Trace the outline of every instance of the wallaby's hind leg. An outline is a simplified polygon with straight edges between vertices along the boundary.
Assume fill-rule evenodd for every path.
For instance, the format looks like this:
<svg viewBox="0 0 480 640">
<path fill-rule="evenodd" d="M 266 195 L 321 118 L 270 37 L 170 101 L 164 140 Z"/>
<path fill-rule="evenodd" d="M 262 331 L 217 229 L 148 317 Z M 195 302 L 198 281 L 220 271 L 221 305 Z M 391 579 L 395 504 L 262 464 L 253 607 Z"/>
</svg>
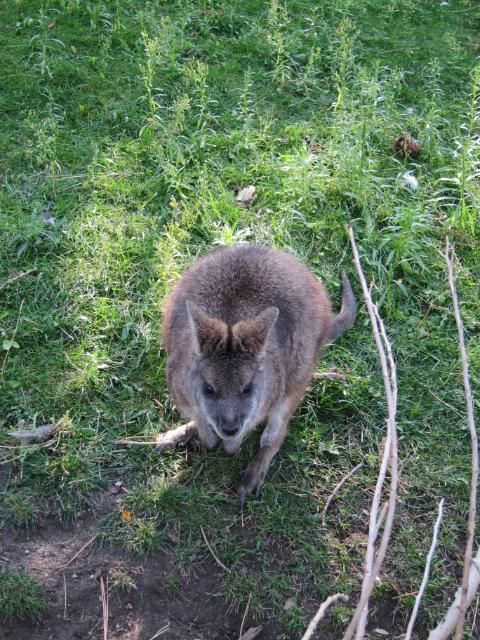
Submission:
<svg viewBox="0 0 480 640">
<path fill-rule="evenodd" d="M 310 379 L 309 377 L 305 384 L 300 389 L 297 387 L 296 392 L 290 396 L 286 396 L 275 405 L 271 411 L 267 425 L 262 434 L 260 441 L 260 448 L 254 459 L 249 463 L 242 476 L 239 489 L 240 504 L 242 508 L 247 495 L 255 491 L 258 496 L 272 460 L 280 448 L 286 435 L 289 421 L 298 404 L 302 398 L 306 387 Z"/>
</svg>

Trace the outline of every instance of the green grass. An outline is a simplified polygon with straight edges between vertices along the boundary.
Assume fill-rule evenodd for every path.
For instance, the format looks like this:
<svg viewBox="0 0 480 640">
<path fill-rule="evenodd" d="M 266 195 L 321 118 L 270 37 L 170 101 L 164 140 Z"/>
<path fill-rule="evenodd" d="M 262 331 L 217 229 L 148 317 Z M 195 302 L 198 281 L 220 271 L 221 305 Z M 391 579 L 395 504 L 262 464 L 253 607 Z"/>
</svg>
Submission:
<svg viewBox="0 0 480 640">
<path fill-rule="evenodd" d="M 47 606 L 42 585 L 37 581 L 29 576 L 24 572 L 17 573 L 7 569 L 0 570 L 0 617 L 5 620 L 10 620 L 14 618 L 35 620 L 36 621 L 40 620 Z"/>
<path fill-rule="evenodd" d="M 473 386 L 478 389 L 480 358 L 478 132 L 479 68 L 475 52 L 480 12 L 474 2 L 453 0 L 448 5 L 410 0 L 243 2 L 188 0 L 154 3 L 139 1 L 26 0 L 0 8 L 0 41 L 3 49 L 0 150 L 0 345 L 0 445 L 12 444 L 6 435 L 22 419 L 28 425 L 64 419 L 52 443 L 22 450 L 0 449 L 3 464 L 10 460 L 8 480 L 0 499 L 0 527 L 34 529 L 48 504 L 60 519 L 72 519 L 121 473 L 130 490 L 119 510 L 99 525 L 104 542 L 122 542 L 132 553 L 152 553 L 168 547 L 172 534 L 180 541 L 175 550 L 178 571 L 189 573 L 209 556 L 199 529 L 201 525 L 223 561 L 234 570 L 219 586 L 219 594 L 239 610 L 275 612 L 279 618 L 279 637 L 298 637 L 313 606 L 331 592 L 358 593 L 366 515 L 378 466 L 378 445 L 384 435 L 385 404 L 377 354 L 363 307 L 354 329 L 326 353 L 320 368 L 338 367 L 349 372 L 345 383 L 315 381 L 298 411 L 285 444 L 271 470 L 261 500 L 248 502 L 243 529 L 234 490 L 257 441 L 248 441 L 237 459 L 201 451 L 188 461 L 181 451 L 154 457 L 147 448 L 119 448 L 117 440 L 126 435 L 153 434 L 180 421 L 165 384 L 165 354 L 161 346 L 161 308 L 166 295 L 185 267 L 198 255 L 214 247 L 244 241 L 261 242 L 294 252 L 322 279 L 338 304 L 342 268 L 354 276 L 345 223 L 353 225 L 366 273 L 390 335 L 398 364 L 401 480 L 397 523 L 376 599 L 395 603 L 398 630 L 414 604 L 408 595 L 418 588 L 439 498 L 445 496 L 445 517 L 437 556 L 419 625 L 433 625 L 455 588 L 460 569 L 468 503 L 469 448 L 456 335 L 442 251 L 446 232 L 455 240 L 459 258 L 458 287 L 467 334 Z M 322 526 L 317 516 L 334 485 L 360 460 L 365 466 L 343 489 Z M 419 158 L 402 160 L 393 154 L 392 142 L 408 130 L 423 144 Z M 259 194 L 250 210 L 237 207 L 234 191 L 252 183 Z M 417 192 L 401 186 L 401 176 L 409 170 L 420 180 Z M 341 606 L 330 623 L 342 629 L 350 609 Z M 284 613 L 283 603 L 294 595 L 298 605 Z M 313 163 L 307 137 L 320 146 Z M 166 578 L 165 590 L 175 592 L 181 587 Z M 132 520 L 122 519 L 121 508 L 131 511 Z"/>
</svg>

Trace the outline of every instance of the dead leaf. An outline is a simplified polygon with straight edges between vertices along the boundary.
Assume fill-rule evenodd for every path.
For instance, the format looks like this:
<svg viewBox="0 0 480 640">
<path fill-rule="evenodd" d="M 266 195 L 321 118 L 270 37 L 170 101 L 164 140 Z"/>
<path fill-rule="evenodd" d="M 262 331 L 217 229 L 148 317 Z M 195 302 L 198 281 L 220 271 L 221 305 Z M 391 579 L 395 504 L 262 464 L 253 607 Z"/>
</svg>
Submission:
<svg viewBox="0 0 480 640">
<path fill-rule="evenodd" d="M 250 185 L 240 190 L 237 196 L 236 200 L 239 204 L 239 206 L 244 207 L 248 207 L 252 204 L 256 197 L 256 186 Z"/>
<path fill-rule="evenodd" d="M 20 446 L 44 442 L 51 438 L 61 423 L 59 422 L 43 425 L 42 425 L 33 429 L 21 431 L 8 432 L 8 435 L 20 441 Z"/>
<path fill-rule="evenodd" d="M 132 518 L 132 512 L 126 509 L 122 509 L 121 516 L 123 521 L 126 522 L 131 522 Z"/>
<path fill-rule="evenodd" d="M 294 597 L 289 597 L 284 604 L 283 608 L 285 611 L 289 611 L 295 607 L 296 605 L 296 601 Z"/>
<path fill-rule="evenodd" d="M 262 626 L 258 626 L 258 627 L 248 629 L 240 638 L 239 640 L 253 640 L 259 635 L 262 630 Z"/>
</svg>

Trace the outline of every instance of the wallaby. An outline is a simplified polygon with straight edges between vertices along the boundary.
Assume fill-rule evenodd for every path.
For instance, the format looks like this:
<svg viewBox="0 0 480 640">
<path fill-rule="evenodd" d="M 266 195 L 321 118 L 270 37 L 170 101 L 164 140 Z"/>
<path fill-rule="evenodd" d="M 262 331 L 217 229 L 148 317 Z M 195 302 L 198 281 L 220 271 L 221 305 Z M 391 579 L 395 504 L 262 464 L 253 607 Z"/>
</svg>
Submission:
<svg viewBox="0 0 480 640">
<path fill-rule="evenodd" d="M 168 298 L 164 314 L 164 339 L 168 355 L 167 378 L 169 389 L 180 411 L 194 423 L 201 443 L 210 449 L 222 441 L 226 453 L 235 454 L 248 433 L 266 419 L 267 423 L 261 437 L 259 450 L 242 475 L 239 492 L 242 507 L 247 495 L 254 491 L 259 492 L 271 462 L 284 440 L 290 418 L 302 399 L 316 366 L 317 359 L 326 343 L 333 341 L 354 325 L 356 314 L 356 302 L 348 277 L 343 273 L 343 291 L 341 312 L 335 315 L 324 287 L 301 262 L 289 254 L 257 245 L 244 244 L 216 251 L 201 258 L 186 271 Z"/>
</svg>

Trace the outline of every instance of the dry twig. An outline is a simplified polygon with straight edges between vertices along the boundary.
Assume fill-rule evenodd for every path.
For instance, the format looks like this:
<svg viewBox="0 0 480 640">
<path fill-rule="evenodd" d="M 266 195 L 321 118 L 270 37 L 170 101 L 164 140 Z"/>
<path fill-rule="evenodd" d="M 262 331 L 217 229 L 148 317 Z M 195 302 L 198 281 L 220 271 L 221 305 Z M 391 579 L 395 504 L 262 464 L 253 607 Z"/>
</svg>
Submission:
<svg viewBox="0 0 480 640">
<path fill-rule="evenodd" d="M 363 463 L 359 463 L 345 476 L 343 478 L 336 486 L 333 491 L 328 498 L 322 511 L 321 514 L 322 521 L 324 522 L 326 513 L 331 503 L 345 482 L 351 477 L 359 470 L 363 467 Z"/>
<path fill-rule="evenodd" d="M 20 279 L 30 274 L 31 273 L 36 271 L 36 268 L 32 268 L 24 272 L 19 273 L 6 280 L 2 283 L 0 283 L 0 290 L 2 290 L 11 284 Z"/>
<path fill-rule="evenodd" d="M 97 536 L 97 534 L 96 534 L 86 542 L 74 555 L 66 564 L 57 567 L 56 569 L 60 571 L 66 569 L 86 548 L 94 542 Z"/>
<path fill-rule="evenodd" d="M 67 620 L 67 588 L 66 577 L 64 573 L 63 577 L 64 589 L 64 614 L 63 616 L 64 620 Z"/>
<path fill-rule="evenodd" d="M 244 614 L 242 618 L 239 635 L 239 640 L 243 639 L 242 638 L 244 625 L 246 617 L 248 613 L 250 603 L 251 599 L 251 593 L 249 593 L 249 595 L 247 603 Z"/>
<path fill-rule="evenodd" d="M 328 597 L 320 606 L 317 612 L 311 621 L 306 631 L 301 640 L 309 640 L 313 635 L 319 623 L 324 617 L 329 607 L 338 601 L 348 602 L 348 598 L 345 594 L 336 594 Z"/>
<path fill-rule="evenodd" d="M 134 438 L 122 438 L 117 441 L 118 444 L 139 445 L 156 445 L 155 452 L 157 453 L 169 449 L 173 449 L 183 442 L 185 442 L 192 438 L 197 432 L 197 428 L 195 422 L 191 421 L 168 431 L 158 434 L 154 440 L 149 440 L 150 436 L 137 436 Z"/>
<path fill-rule="evenodd" d="M 469 366 L 468 357 L 465 345 L 463 321 L 461 317 L 455 283 L 454 266 L 455 252 L 447 237 L 445 259 L 447 264 L 449 285 L 452 297 L 457 328 L 462 365 L 468 424 L 471 438 L 472 454 L 472 470 L 468 524 L 467 529 L 467 540 L 464 559 L 462 582 L 462 593 L 460 603 L 458 620 L 455 633 L 455 640 L 463 639 L 463 630 L 467 605 L 468 581 L 473 553 L 473 545 L 476 521 L 476 503 L 479 459 L 478 454 L 478 441 L 474 418 L 473 399 L 469 377 Z"/>
<path fill-rule="evenodd" d="M 224 570 L 229 573 L 231 573 L 231 569 L 230 569 L 224 565 L 216 555 L 214 552 L 207 539 L 204 531 L 202 526 L 200 525 L 201 532 L 207 547 L 209 550 L 212 556 L 218 565 Z"/>
<path fill-rule="evenodd" d="M 100 576 L 100 584 L 102 607 L 103 631 L 104 640 L 108 640 L 108 625 L 109 613 L 108 590 L 108 576 L 106 580 L 106 586 L 104 581 L 103 576 Z"/>
<path fill-rule="evenodd" d="M 322 380 L 341 381 L 345 381 L 346 377 L 346 374 L 339 373 L 335 371 L 331 371 L 327 372 L 315 372 L 312 377 L 312 379 L 317 380 Z"/>
<path fill-rule="evenodd" d="M 254 640 L 261 632 L 263 627 L 260 625 L 261 626 L 249 628 L 241 637 L 240 640 Z"/>
<path fill-rule="evenodd" d="M 398 480 L 398 453 L 396 423 L 397 389 L 396 374 L 396 367 L 392 352 L 390 343 L 386 334 L 383 322 L 373 301 L 363 272 L 352 228 L 347 226 L 348 234 L 351 242 L 355 265 L 358 273 L 371 322 L 373 333 L 380 359 L 388 409 L 387 428 L 387 435 L 383 458 L 381 463 L 371 507 L 364 577 L 360 599 L 355 612 L 344 635 L 344 640 L 351 640 L 356 630 L 356 640 L 361 640 L 364 636 L 368 613 L 368 601 L 376 578 L 383 562 L 391 533 L 395 511 Z M 384 483 L 389 462 L 390 462 L 390 492 L 383 533 L 376 554 L 375 547 L 378 531 L 377 523 L 379 507 Z"/>
<path fill-rule="evenodd" d="M 117 440 L 117 444 L 139 445 L 147 445 L 151 446 L 157 444 L 156 441 L 150 440 L 138 440 L 130 439 L 127 437 L 128 438 L 124 438 Z"/>
<path fill-rule="evenodd" d="M 162 635 L 167 632 L 170 628 L 170 623 L 168 623 L 158 630 L 150 639 L 151 640 L 155 640 L 161 635 Z"/>
<path fill-rule="evenodd" d="M 420 588 L 416 597 L 414 606 L 407 628 L 404 640 L 410 640 L 413 629 L 423 595 L 425 589 L 428 582 L 430 568 L 437 542 L 441 523 L 443 514 L 443 509 L 444 499 L 442 498 L 438 506 L 438 514 L 434 529 L 431 545 L 427 557 L 423 576 Z"/>
<path fill-rule="evenodd" d="M 445 259 L 448 271 L 448 280 L 452 298 L 458 334 L 460 352 L 462 364 L 463 380 L 467 410 L 467 419 L 471 438 L 472 452 L 471 463 L 472 471 L 470 493 L 469 515 L 467 529 L 467 540 L 464 559 L 462 582 L 454 600 L 441 623 L 430 633 L 429 640 L 446 640 L 455 628 L 455 640 L 460 640 L 463 636 L 463 631 L 466 611 L 471 602 L 480 583 L 480 548 L 472 561 L 476 516 L 477 487 L 479 470 L 478 441 L 474 417 L 473 398 L 469 376 L 469 365 L 467 351 L 465 346 L 464 331 L 459 305 L 455 282 L 454 266 L 455 254 L 454 249 L 447 237 L 446 244 Z"/>
</svg>

